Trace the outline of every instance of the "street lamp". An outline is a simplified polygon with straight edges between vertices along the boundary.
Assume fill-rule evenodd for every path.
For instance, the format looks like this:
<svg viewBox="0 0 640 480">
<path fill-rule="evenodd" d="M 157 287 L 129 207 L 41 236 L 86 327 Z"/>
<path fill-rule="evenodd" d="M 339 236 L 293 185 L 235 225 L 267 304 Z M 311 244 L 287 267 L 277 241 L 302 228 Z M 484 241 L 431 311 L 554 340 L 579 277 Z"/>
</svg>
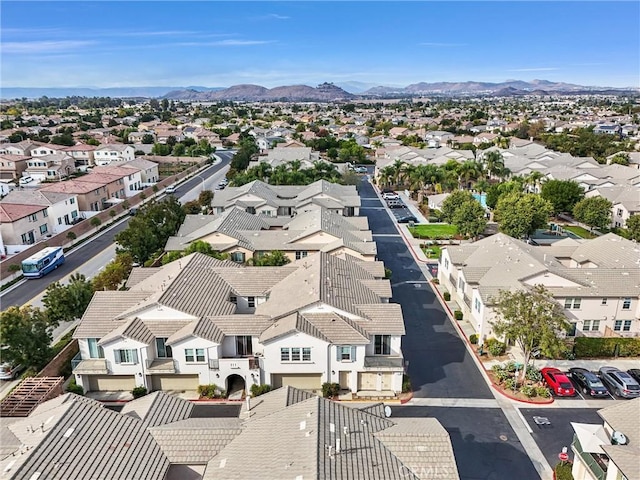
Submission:
<svg viewBox="0 0 640 480">
<path fill-rule="evenodd" d="M 205 179 L 198 174 L 197 174 L 193 176 L 196 177 L 197 177 L 201 179 L 202 183 L 202 191 L 206 190 L 205 189 Z"/>
</svg>

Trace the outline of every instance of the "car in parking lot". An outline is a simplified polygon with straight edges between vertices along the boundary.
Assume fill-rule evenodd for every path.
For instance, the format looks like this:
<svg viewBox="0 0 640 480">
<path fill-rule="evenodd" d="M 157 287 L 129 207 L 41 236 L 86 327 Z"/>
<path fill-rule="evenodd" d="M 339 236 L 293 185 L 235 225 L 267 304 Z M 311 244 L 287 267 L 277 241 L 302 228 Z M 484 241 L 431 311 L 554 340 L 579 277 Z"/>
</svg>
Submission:
<svg viewBox="0 0 640 480">
<path fill-rule="evenodd" d="M 22 185 L 26 185 L 34 181 L 33 177 L 29 176 L 24 176 L 19 179 L 19 184 Z"/>
<path fill-rule="evenodd" d="M 367 168 L 363 166 L 357 166 L 359 167 L 354 167 L 353 170 L 356 173 L 367 173 Z"/>
<path fill-rule="evenodd" d="M 626 372 L 629 373 L 639 384 L 640 382 L 640 369 L 630 369 Z"/>
<path fill-rule="evenodd" d="M 576 394 L 575 388 L 565 373 L 554 367 L 544 367 L 540 371 L 544 379 L 555 395 L 560 396 L 575 396 Z"/>
<path fill-rule="evenodd" d="M 17 378 L 18 376 L 25 368 L 21 365 L 13 365 L 7 362 L 0 363 L 0 380 L 11 380 Z"/>
<path fill-rule="evenodd" d="M 415 216 L 411 215 L 404 215 L 397 218 L 397 220 L 398 223 L 411 223 L 409 222 L 417 223 L 417 220 Z"/>
<path fill-rule="evenodd" d="M 609 392 L 600 379 L 595 373 L 583 368 L 577 367 L 569 368 L 569 374 L 579 389 L 586 395 L 597 397 L 608 396 Z"/>
<path fill-rule="evenodd" d="M 640 397 L 640 384 L 628 373 L 620 370 L 614 367 L 606 366 L 600 368 L 599 373 L 603 382 L 610 390 L 614 394 L 619 397 L 626 398 L 636 398 Z"/>
</svg>

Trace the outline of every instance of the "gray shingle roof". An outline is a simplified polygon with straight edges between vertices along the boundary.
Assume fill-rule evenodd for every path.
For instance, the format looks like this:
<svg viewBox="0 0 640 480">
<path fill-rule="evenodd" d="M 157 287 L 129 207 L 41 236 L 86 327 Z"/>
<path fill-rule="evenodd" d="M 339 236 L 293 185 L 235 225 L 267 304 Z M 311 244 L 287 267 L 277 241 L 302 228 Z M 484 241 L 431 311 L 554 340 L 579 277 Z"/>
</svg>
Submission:
<svg viewBox="0 0 640 480">
<path fill-rule="evenodd" d="M 618 467 L 625 476 L 630 479 L 635 478 L 640 478 L 640 462 L 637 461 L 640 456 L 640 399 L 634 399 L 624 402 L 618 403 L 609 407 L 599 410 L 598 413 L 605 422 L 610 425 L 613 430 L 622 432 L 628 439 L 628 445 L 603 446 L 604 451 Z"/>
<path fill-rule="evenodd" d="M 139 318 L 136 317 L 122 324 L 100 339 L 99 345 L 103 345 L 118 338 L 127 338 L 149 345 L 154 341 L 154 335 L 148 328 Z"/>
<path fill-rule="evenodd" d="M 173 345 L 181 340 L 194 336 L 205 339 L 217 344 L 221 344 L 225 334 L 220 330 L 212 320 L 208 318 L 201 318 L 186 325 L 168 338 L 166 343 L 169 345 Z"/>
<path fill-rule="evenodd" d="M 74 338 L 101 338 L 119 325 L 119 322 L 115 323 L 113 319 L 125 310 L 141 303 L 153 293 L 142 291 L 99 291 L 95 292 L 90 303 L 73 335 Z"/>
</svg>

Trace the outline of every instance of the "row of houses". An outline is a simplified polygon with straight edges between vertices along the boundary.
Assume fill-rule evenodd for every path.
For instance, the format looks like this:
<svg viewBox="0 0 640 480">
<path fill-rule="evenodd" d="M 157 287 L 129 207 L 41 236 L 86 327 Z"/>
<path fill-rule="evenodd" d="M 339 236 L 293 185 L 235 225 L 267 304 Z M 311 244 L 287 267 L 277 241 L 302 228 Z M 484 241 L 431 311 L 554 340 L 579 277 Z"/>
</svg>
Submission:
<svg viewBox="0 0 640 480">
<path fill-rule="evenodd" d="M 16 253 L 48 237 L 62 232 L 82 219 L 92 216 L 103 210 L 138 194 L 144 184 L 153 183 L 159 180 L 158 164 L 142 159 L 137 159 L 120 163 L 116 166 L 94 167 L 91 172 L 75 178 L 53 183 L 45 183 L 35 187 L 29 186 L 11 190 L 0 201 L 0 237 L 7 251 L 2 254 Z"/>
<path fill-rule="evenodd" d="M 549 246 L 534 246 L 499 233 L 473 243 L 447 247 L 442 253 L 439 263 L 438 280 L 449 291 L 480 338 L 495 337 L 491 324 L 496 318 L 496 305 L 500 291 L 525 290 L 535 285 L 543 285 L 563 308 L 566 316 L 573 326 L 570 335 L 583 336 L 640 336 L 640 248 L 637 243 L 611 233 L 589 240 L 567 238 L 556 242 Z"/>
<path fill-rule="evenodd" d="M 389 418 L 383 403 L 357 408 L 331 401 L 294 388 L 286 387 L 268 393 L 243 405 L 238 418 L 203 418 L 193 403 L 160 391 L 127 403 L 119 413 L 105 407 L 100 402 L 68 393 L 39 405 L 28 418 L 2 419 L 2 455 L 0 459 L 0 479 L 94 480 L 98 478 L 150 480 L 211 480 L 257 478 L 283 478 L 336 480 L 362 478 L 425 480 L 435 478 L 458 479 L 459 475 L 449 435 L 436 419 L 423 417 L 409 418 Z"/>
</svg>

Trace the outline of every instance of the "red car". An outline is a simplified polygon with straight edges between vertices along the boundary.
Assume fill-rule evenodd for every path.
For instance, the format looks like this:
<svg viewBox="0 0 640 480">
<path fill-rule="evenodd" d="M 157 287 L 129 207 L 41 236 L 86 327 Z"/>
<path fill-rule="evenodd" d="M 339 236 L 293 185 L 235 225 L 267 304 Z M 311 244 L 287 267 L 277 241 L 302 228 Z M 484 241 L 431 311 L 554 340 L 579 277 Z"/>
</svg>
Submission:
<svg viewBox="0 0 640 480">
<path fill-rule="evenodd" d="M 550 367 L 546 367 L 540 370 L 544 379 L 556 396 L 575 396 L 576 392 L 570 380 L 563 372 L 556 368 Z"/>
</svg>

